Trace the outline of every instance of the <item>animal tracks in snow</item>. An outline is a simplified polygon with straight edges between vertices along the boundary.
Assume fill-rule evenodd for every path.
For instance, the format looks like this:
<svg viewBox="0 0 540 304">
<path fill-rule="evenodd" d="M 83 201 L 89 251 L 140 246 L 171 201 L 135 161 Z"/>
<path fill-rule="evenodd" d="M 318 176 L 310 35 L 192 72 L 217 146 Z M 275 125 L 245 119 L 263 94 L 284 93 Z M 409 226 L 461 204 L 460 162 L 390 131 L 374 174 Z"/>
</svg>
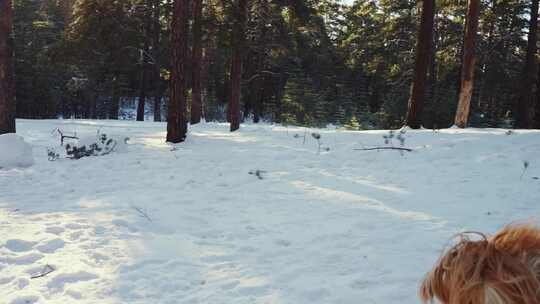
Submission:
<svg viewBox="0 0 540 304">
<path fill-rule="evenodd" d="M 0 235 L 9 236 L 4 241 L 0 240 L 0 303 L 14 304 L 25 303 L 45 303 L 52 298 L 64 301 L 80 300 L 88 296 L 88 287 L 105 286 L 105 288 L 89 288 L 97 295 L 89 295 L 95 297 L 102 293 L 110 292 L 111 276 L 121 264 L 127 261 L 125 243 L 120 236 L 124 238 L 132 236 L 128 221 L 117 219 L 114 224 L 111 220 L 93 222 L 70 213 L 43 213 L 37 214 L 9 213 L 0 211 Z M 9 226 L 1 224 L 9 221 Z M 107 250 L 102 249 L 106 244 Z"/>
<path fill-rule="evenodd" d="M 63 248 L 65 244 L 65 243 L 62 239 L 58 238 L 56 238 L 48 241 L 36 247 L 37 250 L 43 253 L 53 253 L 59 249 Z"/>
<path fill-rule="evenodd" d="M 22 240 L 20 239 L 10 239 L 5 243 L 4 247 L 13 252 L 25 252 L 29 251 L 35 246 L 36 242 Z"/>
</svg>

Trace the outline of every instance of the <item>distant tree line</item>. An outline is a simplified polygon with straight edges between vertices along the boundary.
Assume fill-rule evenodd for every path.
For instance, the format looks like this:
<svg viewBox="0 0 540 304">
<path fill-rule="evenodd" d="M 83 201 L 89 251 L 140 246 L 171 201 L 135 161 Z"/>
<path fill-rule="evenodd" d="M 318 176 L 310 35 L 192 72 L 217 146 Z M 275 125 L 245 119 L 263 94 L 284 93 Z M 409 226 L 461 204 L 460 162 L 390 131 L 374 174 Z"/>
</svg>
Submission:
<svg viewBox="0 0 540 304">
<path fill-rule="evenodd" d="M 178 142 L 185 138 L 189 123 L 198 123 L 201 119 L 231 122 L 231 130 L 236 130 L 244 119 L 321 127 L 330 123 L 361 129 L 398 127 L 406 124 L 412 127 L 441 128 L 452 126 L 540 128 L 537 38 L 538 34 L 538 0 L 423 0 L 358 0 L 349 6 L 338 0 L 60 0 L 3 0 L 0 6 L 0 132 L 14 131 L 13 118 L 45 118 L 66 117 L 108 119 L 118 119 L 122 102 L 130 101 L 137 105 L 135 119 L 168 120 L 169 141 Z"/>
</svg>

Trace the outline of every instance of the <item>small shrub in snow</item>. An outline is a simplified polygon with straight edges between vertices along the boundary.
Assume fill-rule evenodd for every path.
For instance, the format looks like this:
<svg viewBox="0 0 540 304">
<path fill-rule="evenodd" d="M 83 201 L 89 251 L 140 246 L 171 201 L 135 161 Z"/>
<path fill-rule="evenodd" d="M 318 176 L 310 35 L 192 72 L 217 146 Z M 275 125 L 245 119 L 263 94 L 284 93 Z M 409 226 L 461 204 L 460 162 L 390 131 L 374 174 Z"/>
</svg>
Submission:
<svg viewBox="0 0 540 304">
<path fill-rule="evenodd" d="M 85 157 L 96 156 L 101 156 L 109 154 L 115 151 L 122 150 L 122 148 L 127 142 L 128 138 L 125 138 L 123 142 L 120 142 L 115 139 L 109 138 L 106 134 L 98 132 L 97 137 L 93 137 L 80 139 L 76 142 L 69 143 L 65 145 L 65 158 L 78 159 Z M 48 158 L 50 161 L 54 161 L 60 158 L 60 154 L 53 148 L 48 148 L 47 151 Z M 60 134 L 62 134 L 60 130 Z"/>
<path fill-rule="evenodd" d="M 267 172 L 262 170 L 257 169 L 257 170 L 250 171 L 249 174 L 251 175 L 255 175 L 258 179 L 262 180 L 264 179 L 263 174 Z"/>
<path fill-rule="evenodd" d="M 521 181 L 524 175 L 525 175 L 526 171 L 528 168 L 530 164 L 528 161 L 523 161 L 523 169 L 522 173 L 520 177 L 520 179 Z"/>
<path fill-rule="evenodd" d="M 317 152 L 317 154 L 320 154 L 321 150 L 321 149 L 327 152 L 331 150 L 330 149 L 329 147 L 322 147 L 322 143 L 321 139 L 322 137 L 320 133 L 319 133 L 313 132 L 315 133 L 311 133 L 311 135 L 317 142 L 318 147 Z"/>
<path fill-rule="evenodd" d="M 100 134 L 95 142 L 89 141 L 77 144 L 66 144 L 66 153 L 68 158 L 79 159 L 84 157 L 95 156 L 101 156 L 109 154 L 115 150 L 117 143 L 114 139 L 108 138 L 106 134 Z"/>
<path fill-rule="evenodd" d="M 49 147 L 48 149 L 47 147 L 47 152 L 49 162 L 50 161 L 54 161 L 60 158 L 60 156 L 56 151 L 54 148 Z"/>
<path fill-rule="evenodd" d="M 369 151 L 390 150 L 394 150 L 399 151 L 402 156 L 404 155 L 404 152 L 412 152 L 413 150 L 405 147 L 405 143 L 406 139 L 405 135 L 406 133 L 406 129 L 401 129 L 396 136 L 396 132 L 391 129 L 387 135 L 383 135 L 384 143 L 387 146 L 377 147 L 367 148 L 353 149 L 359 151 Z M 400 147 L 395 147 L 393 143 L 394 138 L 398 140 L 400 144 Z"/>
<path fill-rule="evenodd" d="M 305 130 L 303 135 L 297 134 L 296 134 L 292 137 L 297 138 L 303 138 L 303 145 L 304 145 L 306 140 L 307 134 L 307 130 Z"/>
<path fill-rule="evenodd" d="M 317 153 L 320 154 L 321 146 L 322 145 L 321 140 L 321 134 L 317 133 L 315 133 L 315 132 L 311 134 L 314 139 L 317 140 L 318 148 Z"/>
<path fill-rule="evenodd" d="M 401 129 L 397 135 L 396 135 L 395 131 L 391 130 L 389 132 L 387 135 L 383 135 L 384 143 L 387 145 L 395 146 L 393 144 L 393 140 L 394 138 L 398 140 L 400 142 L 400 146 L 404 147 L 403 146 L 405 145 L 406 137 L 405 138 L 406 131 L 405 129 Z"/>
<path fill-rule="evenodd" d="M 356 117 L 357 116 L 352 116 L 351 118 L 344 126 L 346 130 L 359 130 L 361 127 L 360 123 Z"/>
</svg>

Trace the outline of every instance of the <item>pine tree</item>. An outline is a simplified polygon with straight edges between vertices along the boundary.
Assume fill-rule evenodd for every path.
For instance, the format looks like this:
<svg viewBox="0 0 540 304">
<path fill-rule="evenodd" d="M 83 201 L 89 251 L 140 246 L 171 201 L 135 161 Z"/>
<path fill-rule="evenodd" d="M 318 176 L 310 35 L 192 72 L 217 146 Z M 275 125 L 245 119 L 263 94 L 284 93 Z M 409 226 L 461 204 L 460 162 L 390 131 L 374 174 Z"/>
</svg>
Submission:
<svg viewBox="0 0 540 304">
<path fill-rule="evenodd" d="M 154 121 L 161 121 L 161 106 L 162 92 L 161 69 L 160 47 L 161 29 L 161 23 L 160 19 L 161 15 L 161 0 L 154 0 L 153 15 L 153 25 L 152 29 L 153 31 L 152 53 L 154 60 Z"/>
<path fill-rule="evenodd" d="M 147 94 L 147 86 L 149 75 L 149 59 L 150 51 L 151 31 L 153 19 L 152 12 L 152 5 L 153 5 L 151 0 L 144 0 L 143 25 L 142 31 L 143 35 L 143 46 L 140 52 L 140 66 L 141 70 L 140 85 L 140 92 L 138 101 L 137 112 L 137 121 L 144 121 L 145 115 L 145 109 Z"/>
<path fill-rule="evenodd" d="M 458 106 L 455 118 L 455 125 L 461 128 L 467 127 L 470 113 L 470 107 L 474 86 L 474 79 L 476 59 L 476 40 L 479 18 L 480 0 L 469 0 L 468 7 L 464 40 L 463 59 L 461 74 L 461 87 Z"/>
<path fill-rule="evenodd" d="M 421 118 L 426 96 L 427 80 L 427 74 L 429 67 L 430 59 L 432 51 L 435 8 L 435 0 L 424 0 L 423 5 L 421 21 L 417 44 L 415 70 L 415 75 L 412 86 L 408 109 L 406 125 L 416 129 L 422 126 Z"/>
<path fill-rule="evenodd" d="M 536 84 L 537 78 L 538 63 L 537 60 L 538 20 L 539 0 L 532 0 L 530 19 L 530 24 L 528 36 L 528 44 L 524 71 L 523 74 L 522 87 L 517 101 L 516 114 L 516 128 L 523 128 L 527 129 L 532 127 L 534 111 L 534 89 Z"/>
<path fill-rule="evenodd" d="M 172 47 L 171 74 L 171 79 L 170 98 L 168 110 L 167 137 L 167 141 L 173 143 L 184 142 L 187 132 L 186 107 L 187 96 L 186 87 L 186 64 L 188 49 L 187 41 L 188 33 L 188 22 L 189 0 L 174 0 L 173 5 L 173 14 L 171 28 L 171 43 Z"/>
<path fill-rule="evenodd" d="M 228 110 L 230 119 L 230 129 L 232 133 L 240 128 L 240 108 L 241 84 L 243 57 L 245 45 L 245 29 L 248 11 L 248 0 L 237 0 L 235 10 L 234 8 L 235 16 L 235 21 L 233 29 L 233 39 L 232 43 L 233 51 L 231 66 L 231 90 Z"/>
<path fill-rule="evenodd" d="M 335 122 L 339 125 L 342 126 L 343 126 L 348 122 L 346 112 L 343 106 L 341 105 L 340 105 L 335 112 L 334 117 Z"/>
<path fill-rule="evenodd" d="M 192 92 L 191 115 L 191 124 L 196 124 L 200 122 L 202 108 L 201 75 L 202 53 L 202 0 L 193 0 L 193 37 L 192 60 Z"/>
<path fill-rule="evenodd" d="M 15 122 L 15 99 L 13 71 L 13 55 L 12 32 L 12 16 L 13 18 L 12 4 L 11 0 L 4 0 L 0 2 L 0 134 L 9 133 L 13 133 L 16 131 Z"/>
</svg>

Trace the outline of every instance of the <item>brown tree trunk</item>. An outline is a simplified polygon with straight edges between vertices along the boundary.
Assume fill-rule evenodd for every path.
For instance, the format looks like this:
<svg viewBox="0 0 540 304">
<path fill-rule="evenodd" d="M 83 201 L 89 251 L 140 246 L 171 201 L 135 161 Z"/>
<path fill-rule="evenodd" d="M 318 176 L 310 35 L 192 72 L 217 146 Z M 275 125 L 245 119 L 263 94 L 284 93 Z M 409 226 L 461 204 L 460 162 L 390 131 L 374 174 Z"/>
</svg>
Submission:
<svg viewBox="0 0 540 304">
<path fill-rule="evenodd" d="M 201 79 L 202 46 L 202 0 L 193 0 L 193 39 L 192 62 L 192 93 L 191 116 L 191 124 L 195 124 L 199 123 L 201 118 L 202 104 Z"/>
<path fill-rule="evenodd" d="M 537 75 L 537 85 L 536 100 L 535 111 L 534 128 L 539 129 L 540 129 L 540 69 L 538 69 L 539 71 L 539 75 Z"/>
<path fill-rule="evenodd" d="M 148 70 L 148 57 L 150 50 L 150 42 L 149 44 L 152 21 L 152 1 L 148 0 L 145 3 L 145 22 L 143 31 L 144 33 L 144 43 L 141 55 L 141 71 L 140 88 L 140 92 L 137 110 L 137 121 L 144 121 L 145 115 L 145 107 L 147 94 Z"/>
<path fill-rule="evenodd" d="M 431 116 L 430 118 L 432 123 L 431 127 L 437 130 L 437 126 L 441 124 L 438 121 L 439 111 L 437 85 L 438 84 L 437 69 L 437 48 L 439 36 L 438 30 L 436 25 L 437 21 L 435 16 L 435 24 L 433 29 L 433 33 L 432 46 L 430 56 L 429 75 L 428 79 L 429 85 L 429 101 L 431 104 L 431 108 L 432 110 L 430 114 Z"/>
<path fill-rule="evenodd" d="M 153 38 L 152 51 L 154 63 L 154 121 L 161 121 L 161 103 L 162 95 L 160 62 L 160 54 L 159 49 L 161 33 L 161 28 L 160 17 L 161 13 L 160 0 L 154 0 L 153 19 Z"/>
<path fill-rule="evenodd" d="M 15 133 L 16 129 L 15 122 L 15 91 L 14 78 L 13 55 L 12 26 L 13 11 L 12 10 L 12 0 L 0 0 L 0 134 L 9 133 Z"/>
<path fill-rule="evenodd" d="M 145 59 L 143 59 L 140 83 L 140 91 L 137 108 L 137 115 L 136 120 L 139 121 L 144 121 L 145 111 L 146 96 L 147 84 L 147 65 L 145 61 Z"/>
<path fill-rule="evenodd" d="M 525 67 L 523 74 L 522 87 L 517 102 L 516 108 L 515 127 L 525 129 L 531 128 L 533 126 L 534 104 L 534 89 L 536 84 L 537 70 L 538 65 L 536 57 L 537 49 L 538 20 L 539 0 L 532 0 L 531 15 L 529 32 L 528 37 L 528 43 Z"/>
<path fill-rule="evenodd" d="M 461 74 L 461 87 L 458 105 L 455 118 L 455 125 L 461 128 L 467 128 L 470 111 L 470 107 L 474 86 L 474 78 L 476 58 L 475 50 L 476 46 L 476 39 L 478 24 L 480 0 L 469 0 L 468 5 L 464 44 L 463 59 Z"/>
<path fill-rule="evenodd" d="M 406 125 L 416 129 L 422 126 L 421 118 L 423 109 L 425 103 L 425 99 L 427 83 L 427 76 L 430 60 L 430 55 L 432 51 L 435 7 L 435 0 L 423 0 L 423 5 L 421 21 L 418 36 L 415 67 L 415 74 L 411 90 L 411 96 L 409 100 L 407 117 L 406 121 Z"/>
<path fill-rule="evenodd" d="M 109 110 L 109 119 L 116 120 L 118 119 L 119 110 L 120 98 L 120 89 L 117 84 L 117 81 L 115 80 L 113 85 L 113 89 L 110 107 Z"/>
<path fill-rule="evenodd" d="M 186 64 L 188 49 L 187 41 L 188 35 L 188 22 L 189 0 L 174 0 L 173 7 L 173 15 L 171 27 L 171 43 L 172 49 L 171 72 L 171 79 L 170 98 L 168 110 L 167 137 L 167 141 L 173 143 L 184 142 L 187 132 L 186 109 Z"/>
<path fill-rule="evenodd" d="M 242 58 L 245 45 L 245 27 L 247 19 L 248 9 L 248 0 L 238 0 L 236 9 L 234 10 L 236 15 L 235 22 L 233 29 L 233 53 L 231 65 L 231 91 L 229 105 L 230 127 L 232 133 L 240 128 L 240 105 L 241 89 L 242 63 Z"/>
</svg>

